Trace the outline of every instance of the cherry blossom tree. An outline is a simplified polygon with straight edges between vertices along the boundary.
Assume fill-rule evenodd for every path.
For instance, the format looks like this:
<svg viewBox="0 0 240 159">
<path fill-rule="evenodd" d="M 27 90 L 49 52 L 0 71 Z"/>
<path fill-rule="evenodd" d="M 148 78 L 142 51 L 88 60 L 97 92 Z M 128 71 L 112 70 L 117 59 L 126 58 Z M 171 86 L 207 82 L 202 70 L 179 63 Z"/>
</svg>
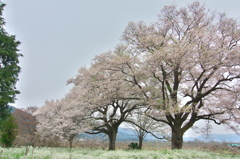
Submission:
<svg viewBox="0 0 240 159">
<path fill-rule="evenodd" d="M 96 134 L 103 133 L 107 135 L 109 140 L 109 150 L 115 150 L 116 139 L 119 126 L 124 122 L 131 113 L 132 110 L 135 109 L 136 105 L 132 105 L 129 100 L 119 100 L 115 99 L 112 103 L 99 107 L 96 111 L 90 118 L 94 119 L 94 126 L 92 130 L 85 132 L 91 134 Z"/>
<path fill-rule="evenodd" d="M 160 123 L 156 121 L 144 114 L 146 108 L 142 109 L 138 109 L 132 112 L 132 115 L 125 121 L 129 123 L 127 125 L 131 124 L 130 125 L 130 127 L 138 138 L 138 148 L 141 149 L 142 149 L 143 141 L 148 134 L 154 135 L 153 136 L 157 139 L 162 139 L 169 140 L 170 130 L 169 131 L 169 126 L 163 123 Z"/>
<path fill-rule="evenodd" d="M 240 134 L 240 88 L 239 90 L 240 86 L 240 83 L 235 83 L 235 87 L 239 89 L 234 89 L 236 90 L 235 92 L 235 96 L 232 96 L 230 100 L 229 98 L 229 102 L 232 102 L 232 105 L 236 105 L 237 110 L 236 108 L 234 111 L 229 111 L 229 119 L 231 120 L 226 121 L 226 124 L 227 126 L 238 134 Z"/>
<path fill-rule="evenodd" d="M 112 71 L 106 70 L 102 70 L 98 66 L 104 64 L 104 58 L 108 58 L 104 55 L 96 56 L 94 63 L 89 69 L 85 68 L 81 68 L 78 75 L 74 79 L 70 79 L 69 82 L 74 84 L 73 92 L 74 90 L 77 94 L 81 92 L 81 98 L 75 99 L 80 101 L 76 103 L 83 103 L 93 112 L 86 118 L 92 119 L 92 124 L 93 128 L 85 133 L 96 134 L 103 133 L 107 135 L 109 139 L 109 150 L 115 150 L 115 146 L 117 134 L 118 129 L 121 124 L 126 120 L 133 110 L 137 109 L 143 106 L 142 100 L 139 99 L 136 95 L 132 94 L 129 90 L 129 83 L 125 81 L 120 80 L 119 74 L 114 73 L 113 77 Z"/>
<path fill-rule="evenodd" d="M 158 122 L 162 122 L 170 126 L 172 133 L 172 149 L 181 149 L 183 144 L 183 134 L 199 120 L 210 120 L 217 124 L 226 123 L 229 119 L 229 113 L 236 113 L 237 103 L 235 99 L 236 92 L 239 88 L 235 83 L 239 83 L 240 73 L 240 45 L 239 47 L 240 33 L 239 24 L 236 20 L 229 18 L 223 13 L 212 12 L 196 1 L 186 7 L 178 9 L 176 6 L 166 6 L 162 9 L 157 22 L 147 25 L 143 21 L 136 23 L 130 22 L 126 28 L 122 37 L 124 44 L 116 47 L 115 50 L 104 53 L 109 57 L 104 59 L 105 63 L 100 66 L 103 69 L 123 74 L 122 80 L 129 82 L 132 86 L 130 91 L 145 100 L 148 109 L 151 113 L 146 112 L 147 115 Z"/>
<path fill-rule="evenodd" d="M 54 100 L 46 101 L 44 106 L 38 109 L 34 114 L 39 122 L 37 126 L 37 131 L 40 136 L 44 139 L 49 138 L 59 137 L 61 139 L 66 139 L 69 141 L 70 147 L 71 148 L 73 147 L 72 143 L 75 136 L 89 129 L 90 127 L 88 124 L 88 122 L 84 120 L 86 115 L 87 117 L 88 110 L 83 107 L 78 103 L 74 103 L 74 101 L 68 100 L 71 96 L 71 98 L 77 97 L 73 94 L 67 94 L 66 97 L 60 100 Z"/>
</svg>

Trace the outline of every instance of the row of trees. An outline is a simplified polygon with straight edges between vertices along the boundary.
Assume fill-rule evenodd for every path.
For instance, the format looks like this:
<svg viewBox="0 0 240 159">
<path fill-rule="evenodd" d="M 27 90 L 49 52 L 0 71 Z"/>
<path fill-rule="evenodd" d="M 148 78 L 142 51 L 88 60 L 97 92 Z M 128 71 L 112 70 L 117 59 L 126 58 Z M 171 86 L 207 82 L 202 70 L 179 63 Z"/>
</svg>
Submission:
<svg viewBox="0 0 240 159">
<path fill-rule="evenodd" d="M 44 122 L 39 123 L 39 127 L 40 133 L 37 133 L 36 127 L 37 121 L 32 115 L 37 109 L 36 107 L 29 107 L 25 109 L 16 109 L 11 116 L 11 110 L 8 104 L 14 102 L 16 94 L 21 93 L 16 89 L 15 85 L 18 80 L 18 75 L 20 71 L 19 58 L 23 55 L 17 52 L 20 42 L 16 40 L 14 36 L 7 33 L 4 28 L 5 22 L 2 16 L 2 12 L 5 5 L 4 3 L 0 3 L 0 81 L 0 85 L 1 89 L 0 94 L 0 140 L 2 145 L 8 147 L 12 146 L 17 136 L 16 144 L 31 145 L 33 146 L 37 143 L 39 143 L 39 136 L 45 139 L 51 136 L 58 137 L 62 137 L 66 139 L 70 142 L 70 147 L 72 147 L 73 138 L 78 134 L 85 131 L 90 130 L 89 120 L 86 115 L 90 113 L 89 117 L 97 120 L 101 120 L 101 116 L 105 116 L 114 109 L 113 113 L 111 115 L 112 117 L 118 115 L 119 108 L 124 111 L 119 104 L 124 104 L 121 100 L 112 103 L 112 107 L 108 106 L 96 108 L 96 111 L 90 111 L 87 106 L 83 108 L 77 100 L 75 104 L 70 101 L 71 100 L 78 97 L 70 93 L 69 96 L 72 96 L 59 101 L 49 101 L 45 103 L 53 108 L 51 109 L 41 110 L 45 115 L 40 117 L 38 115 L 39 120 Z M 110 150 L 115 148 L 116 133 L 119 126 L 125 119 L 129 115 L 130 111 L 123 112 L 122 116 L 116 124 L 112 119 L 112 125 L 105 121 L 103 123 L 99 122 L 97 127 L 95 127 L 94 132 L 87 132 L 90 133 L 104 133 L 108 135 L 110 139 Z M 69 104 L 68 102 L 70 102 L 74 108 L 66 109 L 64 105 Z M 109 125 L 107 129 L 102 129 L 105 125 Z M 45 121 L 48 125 L 41 126 Z M 68 113 L 72 115 L 69 119 Z M 57 123 L 60 126 L 55 127 Z M 92 124 L 94 124 L 93 120 L 91 119 Z M 141 136 L 141 141 L 144 139 Z M 52 132 L 49 132 L 50 128 Z M 125 105 L 127 105 L 126 101 Z"/>
<path fill-rule="evenodd" d="M 95 134 L 96 132 L 93 133 L 89 131 L 89 126 L 80 129 L 81 131 L 77 130 L 81 128 L 75 128 L 72 123 L 67 124 L 64 129 L 59 129 L 61 124 L 57 123 L 50 123 L 54 121 L 47 118 L 48 122 L 50 127 L 44 129 L 45 130 L 37 131 L 37 124 L 41 125 L 33 114 L 37 111 L 38 107 L 34 106 L 31 106 L 26 108 L 18 109 L 17 108 L 12 111 L 12 115 L 4 121 L 4 126 L 1 131 L 2 133 L 2 139 L 1 137 L 2 146 L 8 147 L 17 146 L 31 146 L 36 147 L 48 146 L 52 147 L 61 146 L 65 146 L 67 145 L 66 141 L 68 141 L 71 149 L 73 146 L 73 141 L 77 134 L 79 136 L 78 132 L 84 132 L 92 134 Z M 138 149 L 142 149 L 142 141 L 151 130 L 156 132 L 158 126 L 155 121 L 150 119 L 150 121 L 148 117 L 142 115 L 143 111 L 137 111 L 133 118 L 129 118 L 133 123 L 137 123 L 139 126 L 132 125 L 131 123 L 128 127 L 132 128 L 136 135 L 139 139 L 139 144 Z M 93 142 L 91 139 L 87 139 L 82 144 L 84 145 L 88 143 L 95 142 L 96 137 L 93 136 Z M 105 139 L 107 139 L 103 136 L 104 137 L 97 142 L 101 142 L 103 147 L 105 148 Z M 78 147 L 82 140 L 77 140 Z M 69 131 L 71 129 L 77 133 L 72 133 Z M 71 122 L 72 119 L 67 119 Z M 51 127 L 53 125 L 58 127 Z M 162 129 L 161 132 L 165 132 Z M 104 133 L 102 130 L 100 133 Z M 50 131 L 48 130 L 53 129 Z"/>
<path fill-rule="evenodd" d="M 133 122 L 132 118 L 136 118 L 135 114 L 141 115 L 141 119 L 146 117 L 157 122 L 158 127 L 169 129 L 171 135 L 172 149 L 181 149 L 183 144 L 183 135 L 188 130 L 199 120 L 207 120 L 212 121 L 217 124 L 233 124 L 234 119 L 238 119 L 239 109 L 239 102 L 238 97 L 240 89 L 239 85 L 240 71 L 240 45 L 239 47 L 240 33 L 239 24 L 236 20 L 229 18 L 223 13 L 212 12 L 206 9 L 205 6 L 196 1 L 186 7 L 180 9 L 173 5 L 164 7 L 159 15 L 157 21 L 149 25 L 142 22 L 130 22 L 123 33 L 122 38 L 122 43 L 115 47 L 115 49 L 99 55 L 94 58 L 90 68 L 82 67 L 76 77 L 68 81 L 69 84 L 74 84 L 74 86 L 64 98 L 60 100 L 47 101 L 35 114 L 39 122 L 38 131 L 42 136 L 60 136 L 66 138 L 71 141 L 73 136 L 82 132 L 93 133 L 105 133 L 109 139 L 109 150 L 115 149 L 115 143 L 118 127 L 124 122 L 129 122 L 147 132 L 139 123 Z M 137 113 L 142 109 L 142 113 Z"/>
</svg>

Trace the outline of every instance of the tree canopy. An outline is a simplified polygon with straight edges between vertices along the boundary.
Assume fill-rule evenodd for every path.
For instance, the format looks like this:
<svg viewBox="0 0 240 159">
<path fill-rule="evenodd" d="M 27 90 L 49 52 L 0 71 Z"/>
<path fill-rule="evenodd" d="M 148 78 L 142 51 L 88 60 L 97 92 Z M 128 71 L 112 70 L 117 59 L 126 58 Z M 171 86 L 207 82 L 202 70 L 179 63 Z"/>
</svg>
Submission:
<svg viewBox="0 0 240 159">
<path fill-rule="evenodd" d="M 0 117 L 1 119 L 5 118 L 10 114 L 8 106 L 8 103 L 13 103 L 15 99 L 16 94 L 21 93 L 16 89 L 15 85 L 18 80 L 18 76 L 20 72 L 19 59 L 22 55 L 23 54 L 18 53 L 18 47 L 20 43 L 21 42 L 17 41 L 14 35 L 10 35 L 5 31 L 4 26 L 5 23 L 2 12 L 5 5 L 4 3 L 0 2 Z"/>
<path fill-rule="evenodd" d="M 225 123 L 230 119 L 229 114 L 239 112 L 237 104 L 237 92 L 239 91 L 240 65 L 239 43 L 240 37 L 239 23 L 235 20 L 226 16 L 226 14 L 211 12 L 198 2 L 194 2 L 188 6 L 180 9 L 173 5 L 164 7 L 158 17 L 158 21 L 149 25 L 142 22 L 130 22 L 123 33 L 123 45 L 117 46 L 115 50 L 100 55 L 102 62 L 100 67 L 105 70 L 111 70 L 116 72 L 116 74 L 122 73 L 123 75 L 121 80 L 130 82 L 132 86 L 129 90 L 142 97 L 148 105 L 148 110 L 152 113 L 145 112 L 148 116 L 157 121 L 162 122 L 170 126 L 172 131 L 172 148 L 177 149 L 182 148 L 183 138 L 183 134 L 199 120 L 210 120 L 217 124 Z"/>
<path fill-rule="evenodd" d="M 205 7 L 198 2 L 194 2 L 187 7 L 178 9 L 176 6 L 166 6 L 158 17 L 158 21 L 151 25 L 147 25 L 142 22 L 136 23 L 130 22 L 123 35 L 123 40 L 127 43 L 128 47 L 134 50 L 134 54 L 138 54 L 139 63 L 124 63 L 125 68 L 118 70 L 127 74 L 128 79 L 143 92 L 152 109 L 156 109 L 156 114 L 149 114 L 153 119 L 168 124 L 172 130 L 172 148 L 182 148 L 182 137 L 185 132 L 194 125 L 197 120 L 211 120 L 218 124 L 224 123 L 229 117 L 226 112 L 233 111 L 237 111 L 235 103 L 236 96 L 236 92 L 239 88 L 238 86 L 240 75 L 240 65 L 239 46 L 240 34 L 239 25 L 236 20 L 229 18 L 224 14 L 215 14 L 205 9 Z M 158 119 L 159 116 L 165 116 L 165 120 Z"/>
</svg>

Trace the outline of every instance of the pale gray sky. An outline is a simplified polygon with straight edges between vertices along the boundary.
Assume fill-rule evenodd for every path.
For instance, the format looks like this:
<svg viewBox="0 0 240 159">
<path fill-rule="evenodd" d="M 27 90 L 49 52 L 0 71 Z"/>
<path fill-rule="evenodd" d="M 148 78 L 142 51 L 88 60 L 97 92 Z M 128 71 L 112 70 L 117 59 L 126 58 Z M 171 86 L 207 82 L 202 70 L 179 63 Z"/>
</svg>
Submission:
<svg viewBox="0 0 240 159">
<path fill-rule="evenodd" d="M 41 0 L 37 1 L 31 0 L 1 0 L 7 4 L 4 11 L 4 16 L 6 23 L 6 30 L 11 34 L 16 35 L 17 39 L 22 43 L 19 48 L 24 56 L 20 61 L 22 70 L 17 87 L 22 93 L 16 96 L 18 100 L 13 105 L 19 108 L 31 106 L 43 106 L 45 99 L 58 99 L 63 97 L 71 87 L 66 85 L 66 81 L 76 75 L 78 70 L 82 66 L 89 66 L 93 57 L 114 48 L 120 41 L 121 35 L 129 21 L 138 21 L 142 20 L 149 23 L 155 21 L 163 6 L 173 4 L 180 6 L 185 6 L 195 0 L 67 0 Z M 229 17 L 240 19 L 240 13 L 239 8 L 240 4 L 240 0 L 200 0 L 200 2 L 205 3 L 207 8 L 222 12 L 226 12 Z"/>
</svg>

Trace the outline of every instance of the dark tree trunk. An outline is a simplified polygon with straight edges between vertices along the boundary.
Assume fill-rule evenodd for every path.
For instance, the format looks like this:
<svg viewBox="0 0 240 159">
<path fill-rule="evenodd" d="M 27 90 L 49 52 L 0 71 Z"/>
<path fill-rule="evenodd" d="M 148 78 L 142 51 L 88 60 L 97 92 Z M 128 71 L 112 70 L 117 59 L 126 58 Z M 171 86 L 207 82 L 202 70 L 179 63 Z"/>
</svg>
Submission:
<svg viewBox="0 0 240 159">
<path fill-rule="evenodd" d="M 75 136 L 76 135 L 71 135 L 69 139 L 69 144 L 71 150 L 73 147 L 73 140 Z"/>
<path fill-rule="evenodd" d="M 73 140 L 72 138 L 69 142 L 70 146 L 70 149 L 72 149 L 73 145 Z"/>
<path fill-rule="evenodd" d="M 108 136 L 109 138 L 109 150 L 115 150 L 116 139 L 117 135 L 117 128 L 112 128 L 109 132 Z"/>
<path fill-rule="evenodd" d="M 182 149 L 183 143 L 183 134 L 181 128 L 182 127 L 176 126 L 173 128 L 172 129 L 172 149 Z"/>
<path fill-rule="evenodd" d="M 139 136 L 139 148 L 141 151 L 143 142 L 143 137 L 141 136 Z"/>
</svg>

